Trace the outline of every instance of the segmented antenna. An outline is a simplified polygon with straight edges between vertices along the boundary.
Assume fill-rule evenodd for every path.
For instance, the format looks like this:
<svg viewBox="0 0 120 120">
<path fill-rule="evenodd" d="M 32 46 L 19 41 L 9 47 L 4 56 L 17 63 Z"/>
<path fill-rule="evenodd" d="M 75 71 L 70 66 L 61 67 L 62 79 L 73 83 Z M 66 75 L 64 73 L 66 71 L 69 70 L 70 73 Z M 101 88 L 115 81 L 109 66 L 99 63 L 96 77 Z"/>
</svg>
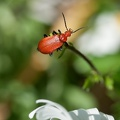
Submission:
<svg viewBox="0 0 120 120">
<path fill-rule="evenodd" d="M 64 13 L 62 13 L 62 14 L 64 21 L 65 27 L 67 31 L 69 30 L 67 26 L 67 25 Z M 71 33 L 74 33 L 80 30 L 81 29 L 86 28 L 87 27 L 83 27 L 79 28 L 76 30 Z"/>
<path fill-rule="evenodd" d="M 83 27 L 79 28 L 76 30 L 71 33 L 74 33 L 80 30 L 81 29 L 86 28 L 87 27 Z"/>
<path fill-rule="evenodd" d="M 62 14 L 64 21 L 65 27 L 68 32 L 68 30 L 66 20 L 64 14 L 62 12 Z"/>
</svg>

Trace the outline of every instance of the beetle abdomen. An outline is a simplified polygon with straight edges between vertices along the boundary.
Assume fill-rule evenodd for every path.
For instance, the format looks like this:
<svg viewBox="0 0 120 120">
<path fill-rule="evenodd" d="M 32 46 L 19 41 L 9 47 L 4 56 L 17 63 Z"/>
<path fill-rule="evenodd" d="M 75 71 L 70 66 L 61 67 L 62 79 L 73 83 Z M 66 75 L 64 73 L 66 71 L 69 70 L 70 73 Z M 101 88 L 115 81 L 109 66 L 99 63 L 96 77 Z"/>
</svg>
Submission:
<svg viewBox="0 0 120 120">
<path fill-rule="evenodd" d="M 46 54 L 51 54 L 52 53 L 63 45 L 63 42 L 60 41 L 59 36 L 60 35 L 55 35 L 53 36 L 49 36 L 44 38 L 39 42 L 38 46 L 38 50 L 43 53 Z"/>
</svg>

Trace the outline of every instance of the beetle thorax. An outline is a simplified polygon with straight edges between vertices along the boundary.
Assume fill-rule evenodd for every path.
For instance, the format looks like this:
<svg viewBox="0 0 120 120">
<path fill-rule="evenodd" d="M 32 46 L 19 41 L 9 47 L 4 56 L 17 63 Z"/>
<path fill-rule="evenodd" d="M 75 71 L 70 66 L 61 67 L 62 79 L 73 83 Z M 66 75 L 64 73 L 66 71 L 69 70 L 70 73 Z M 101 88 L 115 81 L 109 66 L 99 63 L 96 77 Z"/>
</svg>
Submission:
<svg viewBox="0 0 120 120">
<path fill-rule="evenodd" d="M 73 31 L 74 30 L 70 29 L 66 31 L 65 34 L 66 37 L 70 37 Z"/>
<path fill-rule="evenodd" d="M 64 33 L 63 33 L 59 35 L 59 38 L 61 42 L 66 42 L 67 40 L 67 35 L 66 37 Z"/>
<path fill-rule="evenodd" d="M 61 42 L 66 42 L 67 41 L 67 37 L 70 37 L 72 33 L 72 29 L 67 30 L 65 33 L 60 34 L 60 36 L 59 37 Z"/>
</svg>

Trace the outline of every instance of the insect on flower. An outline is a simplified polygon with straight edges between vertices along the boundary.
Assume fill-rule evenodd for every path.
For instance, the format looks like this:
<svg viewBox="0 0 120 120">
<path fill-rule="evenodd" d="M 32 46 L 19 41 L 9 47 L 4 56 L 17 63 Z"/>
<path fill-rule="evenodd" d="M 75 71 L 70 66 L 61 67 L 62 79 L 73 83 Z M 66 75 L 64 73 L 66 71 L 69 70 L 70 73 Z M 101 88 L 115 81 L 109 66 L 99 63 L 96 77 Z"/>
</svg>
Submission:
<svg viewBox="0 0 120 120">
<path fill-rule="evenodd" d="M 38 45 L 37 50 L 44 54 L 47 54 L 52 55 L 52 54 L 55 50 L 59 51 L 57 50 L 62 50 L 63 43 L 64 44 L 67 40 L 67 38 L 71 36 L 71 34 L 76 32 L 81 29 L 86 28 L 84 27 L 78 28 L 78 29 L 74 31 L 70 28 L 69 30 L 66 23 L 66 20 L 64 15 L 62 12 L 62 15 L 63 17 L 66 30 L 63 34 L 59 29 L 58 32 L 54 31 L 53 30 L 52 35 L 47 36 L 49 35 L 44 34 L 44 38 L 43 39 L 39 41 Z"/>
</svg>

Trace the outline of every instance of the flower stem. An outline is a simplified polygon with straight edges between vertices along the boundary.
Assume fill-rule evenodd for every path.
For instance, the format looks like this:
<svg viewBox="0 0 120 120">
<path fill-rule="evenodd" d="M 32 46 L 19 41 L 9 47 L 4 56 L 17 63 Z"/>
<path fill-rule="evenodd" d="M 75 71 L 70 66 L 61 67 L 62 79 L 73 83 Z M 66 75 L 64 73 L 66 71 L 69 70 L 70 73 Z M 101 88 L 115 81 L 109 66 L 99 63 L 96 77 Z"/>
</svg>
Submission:
<svg viewBox="0 0 120 120">
<path fill-rule="evenodd" d="M 81 57 L 87 62 L 94 72 L 101 76 L 100 72 L 98 70 L 90 60 L 83 54 L 74 47 L 75 46 L 69 45 L 66 41 L 65 43 L 65 47 L 72 51 Z"/>
</svg>

